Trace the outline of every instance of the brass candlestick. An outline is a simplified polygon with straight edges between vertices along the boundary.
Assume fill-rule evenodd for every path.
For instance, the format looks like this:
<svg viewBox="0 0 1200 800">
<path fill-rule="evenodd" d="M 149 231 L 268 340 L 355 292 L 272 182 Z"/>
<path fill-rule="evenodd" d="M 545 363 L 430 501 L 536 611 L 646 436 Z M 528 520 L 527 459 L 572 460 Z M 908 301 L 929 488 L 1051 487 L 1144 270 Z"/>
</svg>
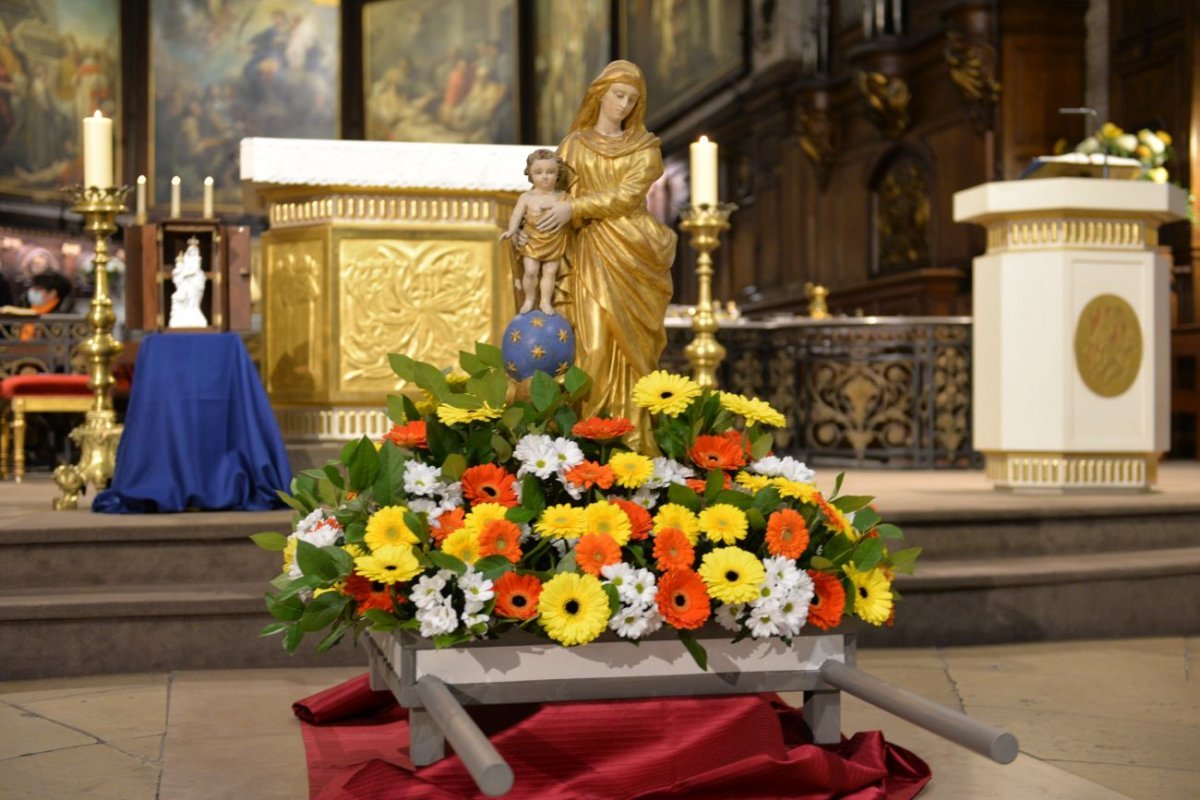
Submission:
<svg viewBox="0 0 1200 800">
<path fill-rule="evenodd" d="M 685 353 L 692 365 L 695 380 L 702 387 L 717 388 L 716 370 L 726 352 L 715 336 L 718 327 L 711 294 L 713 268 L 712 251 L 719 247 L 719 234 L 730 228 L 729 217 L 736 208 L 731 202 L 714 206 L 706 204 L 684 207 L 681 229 L 691 232 L 691 244 L 698 252 L 697 276 L 699 297 L 693 321 L 694 339 L 685 349 Z"/>
<path fill-rule="evenodd" d="M 79 346 L 88 363 L 88 386 L 95 396 L 83 424 L 71 431 L 70 436 L 81 449 L 79 464 L 65 464 L 55 468 L 54 479 L 63 494 L 52 502 L 55 510 L 77 509 L 79 493 L 91 482 L 97 490 L 106 486 L 114 472 L 116 451 L 123 427 L 117 424 L 112 404 L 113 364 L 124 347 L 111 335 L 116 319 L 108 292 L 108 238 L 117 231 L 116 216 L 126 210 L 124 201 L 131 187 L 76 186 L 66 190 L 72 201 L 72 209 L 84 217 L 84 231 L 95 238 L 94 276 L 95 290 L 87 319 L 93 334 Z"/>
</svg>

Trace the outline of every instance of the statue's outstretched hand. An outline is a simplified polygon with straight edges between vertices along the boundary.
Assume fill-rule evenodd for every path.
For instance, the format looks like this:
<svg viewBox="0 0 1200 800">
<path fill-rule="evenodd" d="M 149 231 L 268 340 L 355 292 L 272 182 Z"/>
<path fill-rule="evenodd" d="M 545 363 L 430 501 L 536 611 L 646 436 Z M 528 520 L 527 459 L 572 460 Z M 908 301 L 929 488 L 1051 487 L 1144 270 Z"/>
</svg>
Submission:
<svg viewBox="0 0 1200 800">
<path fill-rule="evenodd" d="M 560 200 L 549 206 L 543 211 L 537 223 L 538 230 L 542 232 L 555 233 L 572 219 L 572 207 L 570 202 L 566 200 Z"/>
</svg>

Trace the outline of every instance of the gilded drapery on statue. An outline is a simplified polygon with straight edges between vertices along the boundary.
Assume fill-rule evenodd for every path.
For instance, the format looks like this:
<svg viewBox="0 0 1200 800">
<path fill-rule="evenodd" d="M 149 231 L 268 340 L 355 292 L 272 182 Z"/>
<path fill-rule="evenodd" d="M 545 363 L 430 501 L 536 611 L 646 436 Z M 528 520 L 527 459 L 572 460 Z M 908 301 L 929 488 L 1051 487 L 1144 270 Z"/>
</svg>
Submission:
<svg viewBox="0 0 1200 800">
<path fill-rule="evenodd" d="M 605 409 L 634 421 L 642 444 L 653 442 L 648 433 L 649 418 L 631 400 L 635 381 L 655 369 L 666 343 L 664 318 L 672 293 L 671 266 L 675 256 L 676 234 L 647 213 L 645 197 L 650 186 L 663 172 L 659 139 L 645 129 L 646 90 L 640 69 L 627 61 L 614 61 L 592 83 L 572 129 L 559 148 L 559 155 L 571 170 L 570 197 L 571 223 L 577 231 L 568 253 L 569 266 L 562 287 L 566 300 L 562 311 L 577 331 L 578 363 L 594 380 L 594 387 L 581 412 L 586 417 Z M 619 132 L 615 136 L 602 133 L 604 115 L 612 117 L 613 89 L 620 95 L 621 87 L 633 89 L 632 110 L 616 107 Z"/>
</svg>

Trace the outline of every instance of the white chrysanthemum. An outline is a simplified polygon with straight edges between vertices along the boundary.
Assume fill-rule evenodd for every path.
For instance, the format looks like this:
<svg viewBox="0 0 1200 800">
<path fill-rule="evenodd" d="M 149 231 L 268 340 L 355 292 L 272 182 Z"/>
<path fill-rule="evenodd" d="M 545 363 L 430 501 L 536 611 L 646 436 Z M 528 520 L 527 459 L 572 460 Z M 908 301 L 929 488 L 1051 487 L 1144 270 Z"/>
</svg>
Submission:
<svg viewBox="0 0 1200 800">
<path fill-rule="evenodd" d="M 418 609 L 415 616 L 420 624 L 419 632 L 422 637 L 429 638 L 439 635 L 453 632 L 458 626 L 459 622 L 457 613 L 449 604 L 441 603 L 426 609 Z"/>
<path fill-rule="evenodd" d="M 486 626 L 489 620 L 489 615 L 486 613 L 464 613 L 462 617 L 462 622 L 465 627 L 469 629 L 473 628 L 477 625 L 482 624 Z"/>
<path fill-rule="evenodd" d="M 520 543 L 524 545 L 525 544 L 532 540 L 540 540 L 542 537 L 535 532 L 529 523 L 517 523 L 520 534 Z"/>
<path fill-rule="evenodd" d="M 634 492 L 628 499 L 648 510 L 652 510 L 657 504 L 659 500 L 658 494 L 647 486 L 643 485 Z"/>
<path fill-rule="evenodd" d="M 741 624 L 738 619 L 745 609 L 745 605 L 740 603 L 735 604 L 724 604 L 719 607 L 715 616 L 717 622 L 728 631 L 736 632 L 741 629 Z"/>
<path fill-rule="evenodd" d="M 609 628 L 624 638 L 633 639 L 639 639 L 646 635 L 649 631 L 654 610 L 647 606 L 636 605 L 623 607 L 615 614 L 611 618 L 609 622 Z"/>
<path fill-rule="evenodd" d="M 321 521 L 304 531 L 293 534 L 296 539 L 307 542 L 316 547 L 323 547 L 336 544 L 337 539 L 342 535 L 342 530 L 333 519 Z"/>
<path fill-rule="evenodd" d="M 442 595 L 442 591 L 445 587 L 446 583 L 445 579 L 440 574 L 434 576 L 424 575 L 416 581 L 410 592 L 410 598 L 418 609 L 427 609 L 437 605 L 443 604 L 446 598 Z"/>
<path fill-rule="evenodd" d="M 1119 148 L 1128 152 L 1132 152 L 1136 149 L 1138 142 L 1136 135 L 1130 133 L 1126 133 L 1116 138 L 1116 143 Z"/>
<path fill-rule="evenodd" d="M 635 569 L 629 577 L 624 588 L 620 593 L 623 602 L 652 605 L 656 602 L 658 588 L 653 573 L 646 569 Z"/>
<path fill-rule="evenodd" d="M 522 464 L 517 473 L 518 477 L 522 477 L 526 474 L 533 474 L 542 480 L 548 478 L 558 470 L 558 459 L 551 436 L 531 434 L 523 437 L 516 445 L 513 455 Z"/>
<path fill-rule="evenodd" d="M 682 484 L 695 474 L 693 470 L 677 461 L 664 457 L 657 457 L 653 459 L 654 470 L 652 476 L 646 484 L 646 488 L 655 489 L 667 488 L 674 483 Z"/>
<path fill-rule="evenodd" d="M 777 608 L 777 615 L 780 621 L 781 632 L 786 635 L 793 636 L 799 635 L 807 620 L 811 599 L 804 603 L 798 596 L 791 596 Z"/>
<path fill-rule="evenodd" d="M 562 473 L 582 463 L 585 459 L 584 453 L 576 442 L 560 437 L 553 440 L 553 448 L 556 456 L 559 473 Z"/>
<path fill-rule="evenodd" d="M 581 499 L 585 493 L 585 489 L 572 483 L 566 479 L 565 475 L 560 472 L 558 479 L 560 484 L 570 497 L 575 500 Z"/>
<path fill-rule="evenodd" d="M 615 563 L 604 565 L 600 571 L 602 576 L 606 579 L 604 583 L 611 584 L 620 592 L 633 575 L 634 569 L 631 565 L 623 561 L 619 561 Z"/>
<path fill-rule="evenodd" d="M 308 534 L 315 527 L 324 520 L 325 516 L 324 508 L 317 508 L 302 519 L 297 524 L 294 533 L 298 536 Z"/>
<path fill-rule="evenodd" d="M 779 635 L 780 631 L 779 623 L 780 612 L 776 609 L 752 609 L 746 623 L 754 638 L 764 638 Z"/>
<path fill-rule="evenodd" d="M 462 611 L 463 616 L 475 614 L 479 613 L 482 610 L 486 603 L 482 601 L 468 599 L 464 601 L 464 607 Z"/>
<path fill-rule="evenodd" d="M 418 498 L 408 501 L 408 509 L 416 513 L 424 513 L 428 522 L 432 524 L 444 513 L 448 510 L 434 500 L 427 498 Z"/>
<path fill-rule="evenodd" d="M 762 559 L 765 575 L 765 585 L 781 591 L 790 589 L 799 584 L 800 576 L 804 573 L 800 570 L 795 561 L 785 556 L 775 556 Z"/>
<path fill-rule="evenodd" d="M 789 456 L 768 456 L 749 464 L 749 471 L 770 477 L 781 477 L 791 481 L 802 483 L 814 483 L 816 478 L 815 472 L 803 463 Z"/>
<path fill-rule="evenodd" d="M 574 540 L 569 540 L 561 538 L 555 538 L 551 540 L 551 547 L 555 550 L 558 557 L 560 558 L 564 557 L 567 551 L 573 548 L 574 544 Z"/>
<path fill-rule="evenodd" d="M 463 504 L 462 484 L 460 480 L 449 484 L 442 484 L 438 493 L 441 500 L 441 504 L 445 510 L 450 510 Z"/>
<path fill-rule="evenodd" d="M 404 489 L 407 494 L 416 496 L 431 497 L 442 490 L 444 486 L 440 480 L 440 468 L 414 461 L 410 461 L 405 465 L 404 478 Z"/>
<path fill-rule="evenodd" d="M 476 602 L 483 603 L 494 597 L 493 582 L 484 578 L 483 574 L 472 569 L 468 569 L 463 575 L 459 576 L 457 583 L 467 602 Z"/>
</svg>

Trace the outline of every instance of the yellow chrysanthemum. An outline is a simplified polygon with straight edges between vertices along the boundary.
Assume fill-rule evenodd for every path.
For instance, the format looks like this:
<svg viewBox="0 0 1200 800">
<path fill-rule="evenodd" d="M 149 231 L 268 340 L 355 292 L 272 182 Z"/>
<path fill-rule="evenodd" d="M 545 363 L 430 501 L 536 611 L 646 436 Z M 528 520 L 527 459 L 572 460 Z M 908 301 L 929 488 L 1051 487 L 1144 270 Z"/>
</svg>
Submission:
<svg viewBox="0 0 1200 800">
<path fill-rule="evenodd" d="M 543 537 L 550 538 L 574 539 L 583 535 L 586 531 L 586 514 L 584 509 L 566 504 L 561 504 L 548 507 L 534 526 L 535 531 Z"/>
<path fill-rule="evenodd" d="M 1110 122 L 1106 122 L 1101 126 L 1100 135 L 1105 138 L 1114 138 L 1120 136 L 1124 133 L 1123 129 L 1116 125 Z"/>
<path fill-rule="evenodd" d="M 505 518 L 507 511 L 505 506 L 495 503 L 485 503 L 474 506 L 465 517 L 461 529 L 465 530 L 478 537 L 488 522 Z"/>
<path fill-rule="evenodd" d="M 744 417 L 749 424 L 763 424 L 775 427 L 785 427 L 786 419 L 782 413 L 773 408 L 770 404 L 763 400 L 750 398 L 735 393 L 719 392 L 721 406 L 732 413 Z"/>
<path fill-rule="evenodd" d="M 482 407 L 475 409 L 464 409 L 444 404 L 438 405 L 436 411 L 437 418 L 444 424 L 449 425 L 463 424 L 475 421 L 489 421 L 501 418 L 504 409 L 496 409 L 485 402 Z"/>
<path fill-rule="evenodd" d="M 771 483 L 771 479 L 766 476 L 758 475 L 744 471 L 740 471 L 735 478 L 736 483 L 754 493 L 756 493 L 767 486 Z"/>
<path fill-rule="evenodd" d="M 385 545 L 376 549 L 370 554 L 355 559 L 355 568 L 358 573 L 367 579 L 389 584 L 410 580 L 423 570 L 410 547 L 403 545 Z"/>
<path fill-rule="evenodd" d="M 595 576 L 572 573 L 559 573 L 544 584 L 538 601 L 539 623 L 550 638 L 566 646 L 585 644 L 593 640 L 606 628 L 610 615 L 609 602 L 600 582 Z"/>
<path fill-rule="evenodd" d="M 403 506 L 385 506 L 373 514 L 368 520 L 364 538 L 366 543 L 373 551 L 388 545 L 406 545 L 410 546 L 418 543 L 418 538 L 408 527 L 403 516 L 409 510 Z"/>
<path fill-rule="evenodd" d="M 705 509 L 700 513 L 698 521 L 700 529 L 710 541 L 731 545 L 747 536 L 748 526 L 746 515 L 739 509 L 729 504 L 717 504 Z"/>
<path fill-rule="evenodd" d="M 661 506 L 653 518 L 653 529 L 656 534 L 662 529 L 671 528 L 679 529 L 685 534 L 692 545 L 697 543 L 699 536 L 699 522 L 695 514 L 682 505 L 672 503 Z"/>
<path fill-rule="evenodd" d="M 414 401 L 414 405 L 418 413 L 424 416 L 434 413 L 439 404 L 436 398 L 429 392 L 422 390 L 420 398 Z"/>
<path fill-rule="evenodd" d="M 353 558 L 357 558 L 368 554 L 367 550 L 359 545 L 355 544 L 347 544 L 342 547 L 343 550 L 349 554 Z"/>
<path fill-rule="evenodd" d="M 1164 145 L 1169 146 L 1172 144 L 1172 137 L 1165 131 L 1157 131 L 1155 134 L 1162 142 Z"/>
<path fill-rule="evenodd" d="M 715 549 L 703 557 L 698 573 L 705 584 L 709 596 L 726 603 L 745 603 L 758 598 L 766 576 L 761 561 L 749 552 L 737 547 L 726 547 Z"/>
<path fill-rule="evenodd" d="M 445 376 L 448 385 L 453 389 L 460 389 L 466 386 L 470 379 L 470 375 L 460 370 L 455 370 Z"/>
<path fill-rule="evenodd" d="M 786 479 L 781 477 L 772 478 L 769 483 L 778 489 L 781 497 L 788 499 L 798 499 L 804 502 L 813 503 L 819 491 L 815 485 Z"/>
<path fill-rule="evenodd" d="M 610 457 L 608 465 L 613 471 L 615 482 L 623 488 L 635 489 L 643 485 L 653 476 L 654 466 L 652 459 L 638 453 L 622 451 L 615 453 Z"/>
<path fill-rule="evenodd" d="M 664 414 L 671 417 L 677 416 L 685 411 L 693 399 L 700 395 L 702 390 L 700 386 L 689 378 L 661 370 L 657 370 L 639 379 L 633 390 L 633 398 L 636 405 L 647 409 L 656 414 Z"/>
<path fill-rule="evenodd" d="M 442 543 L 441 548 L 443 552 L 458 558 L 468 565 L 479 559 L 479 542 L 478 535 L 464 526 L 450 534 Z"/>
<path fill-rule="evenodd" d="M 872 625 L 880 626 L 890 618 L 893 608 L 893 595 L 891 589 L 891 583 L 884 572 L 878 568 L 867 571 L 859 571 L 852 562 L 842 568 L 853 584 L 855 594 L 854 603 L 854 614 Z"/>
<path fill-rule="evenodd" d="M 619 506 L 605 501 L 601 501 L 588 505 L 585 510 L 585 518 L 586 532 L 610 536 L 619 546 L 628 543 L 632 530 L 629 518 Z"/>
<path fill-rule="evenodd" d="M 285 546 L 282 552 L 283 562 L 282 572 L 288 572 L 295 560 L 298 543 L 298 539 L 293 536 L 287 539 Z"/>
</svg>

